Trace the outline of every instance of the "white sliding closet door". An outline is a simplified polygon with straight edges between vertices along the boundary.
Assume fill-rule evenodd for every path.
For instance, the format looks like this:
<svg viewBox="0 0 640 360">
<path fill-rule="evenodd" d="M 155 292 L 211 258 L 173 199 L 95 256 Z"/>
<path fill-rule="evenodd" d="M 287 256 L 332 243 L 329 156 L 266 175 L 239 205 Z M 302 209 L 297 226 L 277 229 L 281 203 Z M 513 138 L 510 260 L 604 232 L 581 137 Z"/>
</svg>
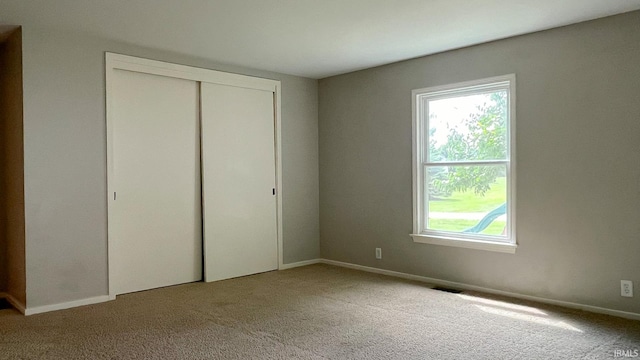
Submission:
<svg viewBox="0 0 640 360">
<path fill-rule="evenodd" d="M 275 191 L 276 185 L 274 134 L 274 92 L 213 84 L 202 82 L 201 87 L 201 111 L 204 239 L 205 263 L 205 281 L 214 281 L 278 269 L 276 201 Z"/>
<path fill-rule="evenodd" d="M 119 294 L 202 280 L 201 195 L 200 172 L 199 95 L 198 83 L 193 81 L 120 70 L 114 70 L 110 80 L 110 119 L 111 157 L 109 206 L 110 276 L 111 294 Z"/>
</svg>

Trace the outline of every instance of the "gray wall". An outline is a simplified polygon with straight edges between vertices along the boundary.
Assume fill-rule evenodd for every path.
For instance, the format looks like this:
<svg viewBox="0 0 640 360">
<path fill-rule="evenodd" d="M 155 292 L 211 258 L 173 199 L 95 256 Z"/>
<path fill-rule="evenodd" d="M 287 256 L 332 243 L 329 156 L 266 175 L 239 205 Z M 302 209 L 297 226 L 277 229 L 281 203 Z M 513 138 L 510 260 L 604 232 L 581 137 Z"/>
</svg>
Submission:
<svg viewBox="0 0 640 360">
<path fill-rule="evenodd" d="M 282 80 L 283 188 L 284 262 L 288 263 L 315 258 L 319 256 L 318 184 L 317 81 L 309 79 L 223 65 L 209 61 L 115 42 L 85 34 L 65 32 L 23 23 L 24 83 L 24 116 L 27 281 L 28 308 L 88 298 L 107 294 L 107 232 L 104 52 L 108 51 L 201 67 Z"/>
<path fill-rule="evenodd" d="M 23 131 L 22 76 L 22 39 L 21 28 L 10 30 L 10 34 L 6 38 L 0 28 L 0 38 L 4 39 L 0 44 L 0 292 L 5 292 L 24 305 L 26 301 L 25 274 L 25 218 L 23 172 Z"/>
<path fill-rule="evenodd" d="M 620 297 L 620 279 L 629 279 L 640 284 L 640 63 L 640 11 L 504 40 L 320 80 L 319 85 L 321 257 L 530 295 L 640 313 L 640 300 Z M 409 236 L 412 230 L 411 130 L 412 122 L 410 93 L 413 89 L 514 73 L 517 77 L 517 193 L 518 248 L 516 255 L 416 243 Z M 383 260 L 374 260 L 374 247 L 383 248 Z"/>
</svg>

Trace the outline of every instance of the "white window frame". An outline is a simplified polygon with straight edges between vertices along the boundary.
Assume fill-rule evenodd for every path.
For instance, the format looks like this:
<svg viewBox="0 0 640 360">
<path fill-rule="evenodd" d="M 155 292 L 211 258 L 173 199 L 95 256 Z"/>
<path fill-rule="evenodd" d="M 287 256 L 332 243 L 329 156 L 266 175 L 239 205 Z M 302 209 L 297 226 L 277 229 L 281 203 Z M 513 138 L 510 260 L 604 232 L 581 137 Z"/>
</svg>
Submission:
<svg viewBox="0 0 640 360">
<path fill-rule="evenodd" d="M 516 166 L 515 162 L 516 118 L 516 79 L 515 74 L 494 77 L 433 87 L 412 90 L 413 128 L 413 230 L 411 236 L 415 242 L 476 249 L 510 253 L 514 253 L 517 247 L 516 236 Z M 477 234 L 459 233 L 431 230 L 426 229 L 425 218 L 425 194 L 424 173 L 426 166 L 435 164 L 444 166 L 451 165 L 505 165 L 507 173 L 507 225 L 506 238 Z M 466 95 L 479 94 L 498 90 L 508 90 L 507 151 L 506 160 L 433 162 L 428 162 L 428 148 L 424 146 L 428 141 L 425 129 L 428 129 L 428 116 L 423 116 L 423 99 L 440 99 Z"/>
</svg>

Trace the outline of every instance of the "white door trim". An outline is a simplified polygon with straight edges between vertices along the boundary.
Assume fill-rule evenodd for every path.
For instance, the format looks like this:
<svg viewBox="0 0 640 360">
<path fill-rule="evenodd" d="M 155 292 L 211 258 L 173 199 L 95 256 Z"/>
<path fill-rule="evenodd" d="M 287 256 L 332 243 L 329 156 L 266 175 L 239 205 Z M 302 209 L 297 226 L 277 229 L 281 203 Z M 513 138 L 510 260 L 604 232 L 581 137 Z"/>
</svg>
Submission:
<svg viewBox="0 0 640 360">
<path fill-rule="evenodd" d="M 281 113 L 281 81 L 236 74 L 201 68 L 175 64 L 159 61 L 106 52 L 105 56 L 106 106 L 107 154 L 107 199 L 108 209 L 107 218 L 112 218 L 113 185 L 112 173 L 113 167 L 113 141 L 112 110 L 111 105 L 112 91 L 111 87 L 113 73 L 117 70 L 123 70 L 203 82 L 253 89 L 270 91 L 274 93 L 275 126 L 276 180 L 277 224 L 278 269 L 283 269 L 283 245 L 282 236 L 283 232 L 282 219 L 282 180 Z M 114 286 L 111 282 L 113 269 L 111 255 L 113 251 L 109 236 L 112 232 L 111 224 L 108 220 L 107 235 L 109 298 L 115 298 Z"/>
<path fill-rule="evenodd" d="M 107 69 L 118 69 L 144 73 L 177 78 L 196 81 L 200 81 L 232 86 L 276 92 L 276 87 L 280 85 L 280 81 L 225 72 L 153 60 L 125 55 L 106 52 L 106 59 Z"/>
</svg>

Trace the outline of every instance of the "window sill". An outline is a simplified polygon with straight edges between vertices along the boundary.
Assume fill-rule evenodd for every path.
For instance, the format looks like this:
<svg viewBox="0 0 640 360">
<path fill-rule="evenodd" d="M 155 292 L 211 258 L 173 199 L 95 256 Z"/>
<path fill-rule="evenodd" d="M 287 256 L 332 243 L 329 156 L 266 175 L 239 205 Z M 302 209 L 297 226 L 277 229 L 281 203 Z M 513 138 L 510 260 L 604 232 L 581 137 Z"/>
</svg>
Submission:
<svg viewBox="0 0 640 360">
<path fill-rule="evenodd" d="M 473 249 L 514 254 L 516 252 L 517 244 L 513 243 L 501 243 L 488 241 L 461 239 L 441 237 L 436 237 L 432 235 L 414 234 L 410 234 L 414 242 L 438 245 L 449 246 Z"/>
</svg>

